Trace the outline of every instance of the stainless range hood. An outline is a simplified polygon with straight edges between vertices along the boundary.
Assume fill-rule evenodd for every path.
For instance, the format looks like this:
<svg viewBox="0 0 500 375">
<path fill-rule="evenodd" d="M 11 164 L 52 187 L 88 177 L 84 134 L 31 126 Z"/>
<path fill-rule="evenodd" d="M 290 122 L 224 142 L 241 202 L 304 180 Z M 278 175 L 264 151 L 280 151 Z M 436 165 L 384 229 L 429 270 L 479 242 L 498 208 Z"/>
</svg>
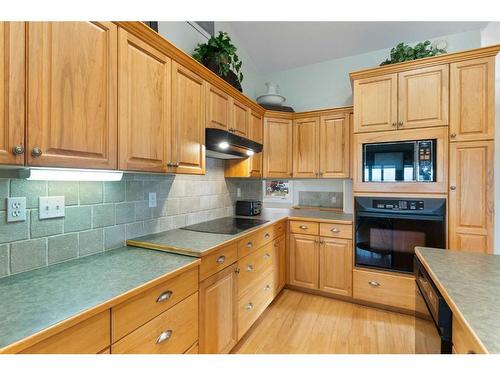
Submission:
<svg viewBox="0 0 500 375">
<path fill-rule="evenodd" d="M 263 146 L 259 143 L 253 141 L 224 130 L 212 128 L 206 128 L 206 156 L 208 157 L 220 159 L 235 159 L 246 158 L 256 153 L 262 152 Z"/>
</svg>

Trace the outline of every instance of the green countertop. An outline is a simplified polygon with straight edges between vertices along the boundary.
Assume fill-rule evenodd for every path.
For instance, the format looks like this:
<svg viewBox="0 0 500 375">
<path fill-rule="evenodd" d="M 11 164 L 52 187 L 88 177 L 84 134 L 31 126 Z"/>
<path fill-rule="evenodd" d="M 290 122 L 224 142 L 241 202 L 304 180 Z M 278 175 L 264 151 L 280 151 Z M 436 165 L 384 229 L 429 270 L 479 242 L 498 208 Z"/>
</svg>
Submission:
<svg viewBox="0 0 500 375">
<path fill-rule="evenodd" d="M 264 208 L 261 215 L 250 217 L 257 219 L 269 221 L 268 222 L 245 231 L 234 235 L 221 234 L 198 232 L 180 229 L 176 229 L 136 238 L 128 241 L 129 245 L 154 248 L 156 245 L 166 251 L 200 257 L 209 252 L 214 248 L 228 241 L 232 241 L 244 236 L 253 231 L 276 222 L 285 218 L 296 219 L 310 219 L 351 223 L 354 215 L 341 212 L 300 209 Z"/>
<path fill-rule="evenodd" d="M 424 263 L 425 268 L 429 271 L 430 275 L 452 309 L 459 312 L 488 351 L 490 353 L 500 353 L 500 256 L 420 247 L 416 247 L 416 254 Z"/>
<path fill-rule="evenodd" d="M 119 249 L 66 262 L 40 269 L 11 276 L 0 279 L 0 348 L 4 347 L 34 334 L 55 324 L 108 301 L 141 285 L 197 261 L 196 258 L 164 252 L 130 247 L 124 247 Z"/>
</svg>

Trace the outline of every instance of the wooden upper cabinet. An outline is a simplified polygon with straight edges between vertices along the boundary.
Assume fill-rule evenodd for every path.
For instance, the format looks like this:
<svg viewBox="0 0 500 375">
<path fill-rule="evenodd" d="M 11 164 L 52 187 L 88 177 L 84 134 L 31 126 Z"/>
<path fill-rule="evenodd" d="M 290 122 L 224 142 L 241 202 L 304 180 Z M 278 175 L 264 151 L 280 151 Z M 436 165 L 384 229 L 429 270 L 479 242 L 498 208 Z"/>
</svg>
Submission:
<svg viewBox="0 0 500 375">
<path fill-rule="evenodd" d="M 255 112 L 251 111 L 250 116 L 250 131 L 249 133 L 250 139 L 258 143 L 263 144 L 263 117 Z M 262 177 L 262 173 L 263 151 L 255 154 L 249 158 L 250 165 L 251 164 L 249 173 L 251 177 Z"/>
<path fill-rule="evenodd" d="M 447 64 L 431 67 L 411 70 L 399 73 L 398 77 L 399 83 L 398 128 L 417 128 L 448 125 L 449 99 L 449 66 Z"/>
<path fill-rule="evenodd" d="M 25 23 L 21 22 L 0 22 L 0 139 L 0 164 L 24 164 L 24 152 L 25 144 L 24 140 L 25 114 Z"/>
<path fill-rule="evenodd" d="M 165 172 L 170 155 L 170 115 L 171 61 L 168 57 L 131 34 L 120 28 L 119 33 L 119 103 L 119 169 L 158 172 Z"/>
<path fill-rule="evenodd" d="M 117 165 L 117 26 L 110 22 L 29 22 L 28 27 L 28 76 L 27 141 L 27 161 L 29 165 L 40 166 L 93 168 L 115 169 Z"/>
<path fill-rule="evenodd" d="M 250 110 L 243 104 L 236 100 L 232 100 L 231 111 L 232 115 L 231 116 L 231 123 L 230 130 L 237 135 L 244 137 L 248 137 L 250 117 Z"/>
<path fill-rule="evenodd" d="M 301 287 L 312 289 L 318 289 L 319 273 L 319 241 L 317 236 L 295 234 L 291 234 L 289 246 L 290 246 L 290 268 L 289 272 L 290 278 L 290 284 Z"/>
<path fill-rule="evenodd" d="M 293 121 L 293 177 L 306 178 L 315 178 L 319 176 L 319 154 L 318 150 L 319 134 L 319 117 L 312 117 L 310 118 L 297 119 Z"/>
<path fill-rule="evenodd" d="M 320 266 L 319 277 L 319 289 L 326 292 L 347 296 L 352 296 L 352 279 L 353 259 L 352 240 L 322 238 L 319 253 L 319 262 Z"/>
<path fill-rule="evenodd" d="M 199 290 L 199 352 L 202 354 L 224 354 L 229 352 L 237 342 L 238 319 L 237 315 L 238 303 L 238 290 L 237 283 L 236 264 L 234 264 L 206 279 L 200 283 Z"/>
<path fill-rule="evenodd" d="M 264 167 L 264 177 L 279 178 L 287 178 L 292 177 L 292 121 L 290 120 L 277 118 L 265 118 L 264 125 L 264 159 L 263 163 Z"/>
<path fill-rule="evenodd" d="M 395 130 L 397 125 L 397 105 L 398 100 L 397 73 L 355 80 L 353 86 L 354 120 L 354 133 L 364 132 L 381 131 Z"/>
<path fill-rule="evenodd" d="M 174 166 L 170 167 L 170 170 L 177 173 L 200 174 L 205 174 L 205 82 L 200 77 L 173 60 L 172 65 L 172 128 L 171 132 L 172 140 L 172 158 L 171 162 Z"/>
<path fill-rule="evenodd" d="M 457 250 L 471 251 L 489 253 L 493 253 L 493 226 L 494 204 L 494 183 L 493 179 L 494 161 L 494 141 L 477 141 L 473 142 L 464 142 L 450 143 L 450 157 L 449 226 L 449 248 Z"/>
<path fill-rule="evenodd" d="M 232 100 L 230 96 L 217 88 L 207 83 L 206 88 L 206 128 L 216 128 L 224 130 L 228 130 L 231 119 L 231 110 Z"/>
<path fill-rule="evenodd" d="M 319 171 L 320 177 L 327 178 L 350 178 L 350 114 L 333 114 L 331 115 L 321 116 L 319 127 Z"/>
<path fill-rule="evenodd" d="M 450 64 L 450 141 L 485 140 L 493 139 L 495 123 L 494 115 L 494 111 L 495 57 L 484 58 L 464 61 Z"/>
</svg>

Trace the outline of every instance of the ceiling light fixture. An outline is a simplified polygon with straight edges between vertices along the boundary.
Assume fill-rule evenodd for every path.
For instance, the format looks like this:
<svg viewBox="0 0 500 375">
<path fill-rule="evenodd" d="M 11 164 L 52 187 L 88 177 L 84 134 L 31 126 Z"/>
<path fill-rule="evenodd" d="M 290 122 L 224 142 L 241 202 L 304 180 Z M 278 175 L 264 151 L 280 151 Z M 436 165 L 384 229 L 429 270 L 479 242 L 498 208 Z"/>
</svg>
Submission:
<svg viewBox="0 0 500 375">
<path fill-rule="evenodd" d="M 61 181 L 120 181 L 123 175 L 123 171 L 105 170 L 93 170 L 71 169 L 45 168 L 31 168 L 28 180 L 38 180 Z"/>
</svg>

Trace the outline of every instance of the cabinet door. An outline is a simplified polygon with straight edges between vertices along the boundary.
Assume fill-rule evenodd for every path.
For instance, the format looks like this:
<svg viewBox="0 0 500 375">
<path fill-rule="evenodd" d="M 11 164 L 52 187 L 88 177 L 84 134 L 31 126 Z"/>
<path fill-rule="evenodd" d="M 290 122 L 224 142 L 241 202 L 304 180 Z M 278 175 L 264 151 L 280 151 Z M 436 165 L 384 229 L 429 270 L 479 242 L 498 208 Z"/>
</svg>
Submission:
<svg viewBox="0 0 500 375">
<path fill-rule="evenodd" d="M 397 74 L 389 74 L 380 76 L 356 80 L 354 81 L 353 88 L 354 122 L 354 133 L 362 132 L 383 131 L 395 130 L 397 125 L 397 100 L 398 96 L 397 89 Z"/>
<path fill-rule="evenodd" d="M 172 162 L 175 166 L 170 170 L 177 173 L 198 174 L 205 174 L 205 85 L 203 80 L 195 74 L 173 60 L 172 65 Z"/>
<path fill-rule="evenodd" d="M 21 22 L 0 22 L 0 164 L 24 164 L 24 154 L 25 142 L 24 137 L 25 119 L 25 53 L 24 49 L 25 41 L 25 23 Z M 17 151 L 13 150 L 18 147 Z"/>
<path fill-rule="evenodd" d="M 352 241 L 343 239 L 333 239 L 321 237 L 321 241 L 319 261 L 320 266 L 319 281 L 319 286 L 320 290 L 345 296 L 352 296 L 352 262 L 353 256 L 352 245 Z"/>
<path fill-rule="evenodd" d="M 252 140 L 259 143 L 263 144 L 263 120 L 262 116 L 252 111 L 250 115 L 250 130 L 249 135 Z M 249 158 L 250 166 L 250 177 L 262 177 L 262 158 L 263 152 L 255 154 Z"/>
<path fill-rule="evenodd" d="M 292 176 L 292 121 L 290 120 L 274 118 L 266 118 L 264 124 L 264 177 L 281 178 L 288 178 Z"/>
<path fill-rule="evenodd" d="M 320 177 L 325 178 L 350 178 L 350 130 L 349 115 L 344 114 L 338 115 L 321 116 L 319 136 L 319 157 L 320 165 L 319 169 Z"/>
<path fill-rule="evenodd" d="M 231 122 L 231 130 L 237 135 L 244 137 L 248 137 L 249 125 L 250 118 L 249 115 L 249 110 L 247 107 L 236 100 L 232 100 L 232 104 L 231 109 L 232 113 Z"/>
<path fill-rule="evenodd" d="M 495 57 L 486 58 L 464 61 L 450 64 L 450 141 L 489 140 L 494 138 L 494 130 L 495 122 L 494 115 L 495 111 L 494 107 L 495 71 Z"/>
<path fill-rule="evenodd" d="M 308 178 L 314 178 L 319 177 L 319 154 L 318 150 L 319 134 L 319 118 L 317 117 L 310 118 L 298 119 L 293 121 L 293 177 Z"/>
<path fill-rule="evenodd" d="M 206 128 L 216 128 L 224 130 L 228 130 L 230 122 L 231 99 L 229 95 L 209 84 L 207 84 L 206 95 Z"/>
<path fill-rule="evenodd" d="M 450 147 L 450 179 L 449 208 L 450 212 L 449 221 L 450 228 L 449 233 L 449 248 L 459 250 L 489 253 L 493 252 L 493 232 L 494 188 L 493 184 L 494 156 L 494 146 L 493 141 L 478 141 L 474 142 L 452 143 Z"/>
<path fill-rule="evenodd" d="M 400 73 L 398 78 L 399 82 L 398 128 L 417 128 L 448 125 L 449 99 L 449 66 L 447 64 L 433 67 L 417 69 Z"/>
<path fill-rule="evenodd" d="M 234 264 L 201 282 L 199 286 L 199 294 L 200 298 L 199 303 L 199 352 L 203 354 L 211 354 L 228 353 L 237 342 L 237 310 L 238 306 L 237 295 L 238 291 L 237 287 L 236 264 Z"/>
<path fill-rule="evenodd" d="M 120 109 L 119 118 L 119 168 L 125 170 L 131 170 L 155 172 L 165 172 L 170 154 L 170 114 L 171 60 L 165 55 L 121 28 L 119 34 L 119 105 Z"/>
<path fill-rule="evenodd" d="M 317 236 L 294 234 L 290 234 L 290 284 L 311 289 L 318 289 L 319 255 L 319 241 Z"/>
<path fill-rule="evenodd" d="M 110 22 L 30 22 L 28 32 L 28 81 L 27 138 L 27 160 L 29 165 L 40 166 L 94 168 L 112 169 L 117 168 L 117 26 Z"/>
</svg>

